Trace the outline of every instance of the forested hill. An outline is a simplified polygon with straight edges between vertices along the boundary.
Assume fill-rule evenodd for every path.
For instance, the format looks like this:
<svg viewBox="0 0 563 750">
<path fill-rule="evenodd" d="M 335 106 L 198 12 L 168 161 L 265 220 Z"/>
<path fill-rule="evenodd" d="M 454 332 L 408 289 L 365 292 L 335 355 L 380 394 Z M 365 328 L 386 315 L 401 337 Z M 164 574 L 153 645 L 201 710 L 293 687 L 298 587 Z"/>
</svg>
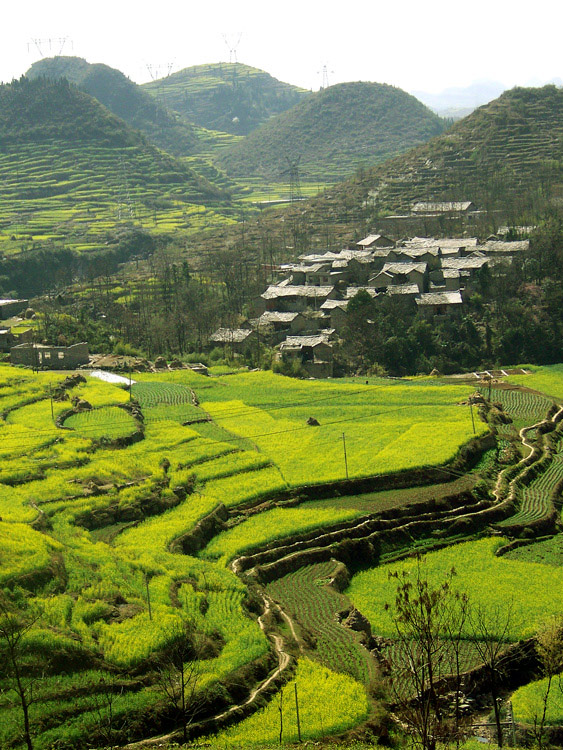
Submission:
<svg viewBox="0 0 563 750">
<path fill-rule="evenodd" d="M 8 255 L 40 247 L 57 247 L 61 244 L 82 251 L 96 250 L 107 245 L 108 232 L 114 232 L 124 225 L 147 229 L 152 233 L 169 233 L 177 229 L 190 230 L 204 222 L 220 223 L 217 213 L 229 212 L 229 200 L 227 195 L 176 158 L 148 143 L 143 135 L 129 127 L 97 101 L 63 79 L 57 80 L 23 78 L 0 87 L 0 254 Z"/>
<path fill-rule="evenodd" d="M 70 82 L 76 84 L 80 89 L 98 100 L 113 113 L 135 128 L 143 132 L 152 143 L 175 155 L 185 156 L 194 153 L 198 148 L 198 138 L 193 126 L 170 111 L 159 102 L 157 98 L 148 93 L 118 70 L 103 64 L 91 64 L 82 58 L 66 56 L 41 59 L 33 64 L 25 76 L 31 79 L 42 77 L 53 79 L 65 78 Z"/>
<path fill-rule="evenodd" d="M 291 108 L 310 92 L 280 81 L 263 71 L 240 63 L 218 63 L 188 67 L 165 78 L 142 85 L 151 93 L 162 97 L 167 106 L 179 113 L 189 121 L 206 128 L 239 135 L 246 135 L 273 116 Z"/>
<path fill-rule="evenodd" d="M 361 170 L 353 177 L 334 186 L 323 195 L 289 211 L 299 214 L 301 226 L 310 225 L 310 232 L 329 221 L 342 227 L 342 238 L 354 227 L 377 224 L 379 218 L 390 213 L 408 212 L 414 202 L 422 200 L 472 200 L 481 210 L 500 211 L 516 220 L 540 205 L 563 196 L 563 89 L 550 85 L 540 88 L 515 88 L 502 94 L 498 99 L 478 109 L 429 142 L 373 168 Z M 272 224 L 283 210 L 277 209 L 270 213 Z"/>
<path fill-rule="evenodd" d="M 359 164 L 374 165 L 427 141 L 444 130 L 445 122 L 414 97 L 398 88 L 385 84 L 356 82 L 339 84 L 312 94 L 290 110 L 276 116 L 229 149 L 221 158 L 221 164 L 230 174 L 247 177 L 267 173 L 270 179 L 287 181 L 288 160 L 293 161 L 299 160 L 299 168 L 303 179 L 335 180 L 350 175 Z"/>
<path fill-rule="evenodd" d="M 502 94 L 499 98 L 475 111 L 430 142 L 371 170 L 332 191 L 328 201 L 337 205 L 344 201 L 349 205 L 354 204 L 358 210 L 367 201 L 376 213 L 410 209 L 413 202 L 420 200 L 472 200 L 481 208 L 487 210 L 501 209 L 511 206 L 515 214 L 529 206 L 538 192 L 545 198 L 557 193 L 563 185 L 563 89 L 550 85 L 540 88 L 515 88 Z"/>
</svg>

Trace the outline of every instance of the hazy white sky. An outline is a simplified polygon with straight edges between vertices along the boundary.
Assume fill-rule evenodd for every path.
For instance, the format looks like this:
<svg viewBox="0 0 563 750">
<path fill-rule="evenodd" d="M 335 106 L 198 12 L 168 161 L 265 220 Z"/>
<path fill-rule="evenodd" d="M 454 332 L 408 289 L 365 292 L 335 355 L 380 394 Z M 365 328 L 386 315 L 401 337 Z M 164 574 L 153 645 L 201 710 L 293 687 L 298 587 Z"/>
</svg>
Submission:
<svg viewBox="0 0 563 750">
<path fill-rule="evenodd" d="M 449 86 L 465 86 L 478 79 L 498 80 L 506 86 L 539 84 L 563 74 L 561 31 L 563 24 L 563 0 L 474 0 L 464 3 L 453 0 L 389 0 L 350 0 L 336 4 L 314 0 L 285 0 L 281 2 L 259 2 L 252 0 L 149 0 L 30 0 L 5 7 L 0 32 L 0 80 L 7 81 L 20 76 L 38 58 L 60 53 L 60 39 L 67 38 L 62 54 L 72 54 L 116 67 L 139 83 L 150 79 L 147 65 L 165 74 L 170 64 L 173 71 L 196 64 L 230 60 L 225 34 L 235 43 L 241 34 L 236 54 L 239 61 L 265 70 L 281 80 L 316 90 L 322 83 L 322 69 L 326 65 L 330 84 L 359 80 L 389 83 L 408 90 L 439 91 Z M 40 40 L 41 55 L 32 40 Z"/>
</svg>

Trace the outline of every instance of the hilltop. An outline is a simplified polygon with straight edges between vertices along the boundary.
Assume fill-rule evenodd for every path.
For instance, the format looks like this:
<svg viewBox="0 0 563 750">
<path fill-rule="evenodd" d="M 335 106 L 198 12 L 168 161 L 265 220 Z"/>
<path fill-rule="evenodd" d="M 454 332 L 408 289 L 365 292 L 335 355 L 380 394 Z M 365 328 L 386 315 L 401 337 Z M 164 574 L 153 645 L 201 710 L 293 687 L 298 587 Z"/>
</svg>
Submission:
<svg viewBox="0 0 563 750">
<path fill-rule="evenodd" d="M 162 98 L 166 105 L 180 114 L 187 120 L 205 128 L 245 136 L 273 116 L 291 108 L 309 93 L 304 89 L 279 81 L 264 71 L 239 63 L 217 63 L 188 67 L 164 78 L 142 85 L 147 91 Z"/>
<path fill-rule="evenodd" d="M 312 94 L 293 108 L 275 117 L 224 152 L 218 161 L 231 175 L 242 177 L 255 176 L 266 173 L 274 182 L 288 177 L 281 177 L 288 168 L 288 160 L 300 160 L 300 168 L 304 179 L 336 180 L 348 175 L 361 164 L 370 165 L 381 162 L 427 140 L 443 131 L 445 123 L 414 97 L 395 87 L 384 84 L 356 82 L 339 84 Z"/>
<path fill-rule="evenodd" d="M 159 102 L 155 97 L 148 93 L 118 70 L 103 64 L 92 64 L 80 57 L 59 56 L 43 59 L 33 64 L 26 74 L 27 78 L 34 79 L 41 77 L 51 79 L 65 78 L 84 92 L 101 102 L 105 107 L 132 127 L 142 131 L 152 143 L 175 155 L 187 156 L 198 150 L 199 144 L 198 134 L 191 124 L 183 121 Z"/>
<path fill-rule="evenodd" d="M 54 247 L 60 242 L 79 251 L 96 249 L 108 243 L 108 234 L 125 225 L 148 228 L 153 233 L 169 232 L 175 229 L 188 229 L 217 215 L 208 208 L 228 206 L 228 197 L 219 189 L 178 160 L 153 146 L 137 131 L 133 130 L 94 99 L 64 80 L 22 79 L 0 87 L 0 181 L 3 186 L 0 202 L 0 254 L 11 254 L 37 246 Z"/>
<path fill-rule="evenodd" d="M 299 215 L 303 231 L 308 226 L 310 232 L 327 221 L 340 226 L 339 233 L 342 238 L 351 237 L 356 226 L 361 225 L 370 227 L 388 214 L 409 211 L 414 202 L 432 200 L 471 200 L 483 211 L 502 211 L 506 217 L 518 218 L 538 205 L 561 195 L 563 183 L 563 89 L 550 85 L 540 88 L 516 88 L 506 92 L 496 100 L 478 109 L 429 142 L 382 164 L 365 170 L 346 181 L 334 186 L 320 197 L 310 200 L 305 207 L 294 208 L 295 215 Z M 281 208 L 269 214 L 273 223 L 281 214 Z"/>
</svg>

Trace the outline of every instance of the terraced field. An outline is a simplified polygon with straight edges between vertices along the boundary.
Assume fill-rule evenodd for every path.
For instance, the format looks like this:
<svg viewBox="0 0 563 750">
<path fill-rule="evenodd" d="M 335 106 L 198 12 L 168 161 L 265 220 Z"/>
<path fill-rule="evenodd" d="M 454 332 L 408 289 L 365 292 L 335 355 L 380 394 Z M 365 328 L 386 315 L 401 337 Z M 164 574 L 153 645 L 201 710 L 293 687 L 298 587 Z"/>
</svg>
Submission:
<svg viewBox="0 0 563 750">
<path fill-rule="evenodd" d="M 93 410 L 72 416 L 76 429 L 62 429 L 55 420 L 71 407 L 69 399 L 50 403 L 49 392 L 62 378 L 57 373 L 32 373 L 0 366 L 0 449 L 4 462 L 0 478 L 0 567 L 2 584 L 12 589 L 23 586 L 25 603 L 43 612 L 33 631 L 32 658 L 40 660 L 47 647 L 57 665 L 63 657 L 84 666 L 81 672 L 48 667 L 33 717 L 36 748 L 46 750 L 56 741 L 62 748 L 78 748 L 101 732 L 96 704 L 108 681 L 115 698 L 115 743 L 142 736 L 142 718 L 148 712 L 169 728 L 151 662 L 188 621 L 205 641 L 210 654 L 198 664 L 201 690 L 224 696 L 208 710 L 217 713 L 246 698 L 274 663 L 269 637 L 273 638 L 278 656 L 291 651 L 292 630 L 286 619 L 281 631 L 265 610 L 258 623 L 260 570 L 288 554 L 283 540 L 299 532 L 302 546 L 290 549 L 302 562 L 263 579 L 265 590 L 291 618 L 303 653 L 318 665 L 297 680 L 305 704 L 314 669 L 329 669 L 321 684 L 352 692 L 359 714 L 343 703 L 331 708 L 331 720 L 313 712 L 308 719 L 307 736 L 312 739 L 365 718 L 363 684 L 371 685 L 376 667 L 354 632 L 339 625 L 335 613 L 350 608 L 350 600 L 328 584 L 340 555 L 353 562 L 373 543 L 383 555 L 403 555 L 415 543 L 421 547 L 439 542 L 445 549 L 427 556 L 437 577 L 445 567 L 458 569 L 460 588 L 487 580 L 487 587 L 470 592 L 476 601 L 494 591 L 495 600 L 515 598 L 511 640 L 533 633 L 540 613 L 555 611 L 562 583 L 550 567 L 494 556 L 498 538 L 446 547 L 469 530 L 457 520 L 495 508 L 490 498 L 478 499 L 467 492 L 494 469 L 494 450 L 487 453 L 471 475 L 445 476 L 444 485 L 384 490 L 360 497 L 327 495 L 288 507 L 275 507 L 280 498 L 291 506 L 300 490 L 313 496 L 327 479 L 345 479 L 345 468 L 337 457 L 343 428 L 359 463 L 348 466 L 359 477 L 386 465 L 401 470 L 454 457 L 460 443 L 472 435 L 470 413 L 461 404 L 472 389 L 423 383 L 315 383 L 292 381 L 266 372 L 204 378 L 188 370 L 139 375 L 133 393 L 141 407 L 143 440 L 117 448 L 103 443 L 116 438 L 114 415 L 137 419 L 120 408 L 130 400 L 126 389 L 93 379 L 68 387 L 67 395 L 91 402 Z M 380 604 L 393 596 L 385 571 L 412 563 L 398 562 L 355 574 L 348 594 L 370 620 L 375 634 L 390 636 L 393 628 Z M 0 701 L 0 745 L 19 750 L 19 713 L 6 691 Z M 237 578 L 224 563 L 248 549 L 264 551 L 254 579 L 245 567 Z M 216 739 L 227 744 L 258 741 L 258 726 L 251 719 Z M 529 485 L 540 501 L 557 480 L 561 464 L 557 453 L 550 469 Z M 264 711 L 263 730 L 273 736 L 279 693 Z M 533 417 L 546 402 L 534 398 L 518 408 Z M 312 413 L 320 420 L 318 429 L 303 424 Z M 411 430 L 416 437 L 406 455 L 402 449 Z M 330 700 L 317 683 L 316 701 Z M 321 554 L 313 565 L 307 555 L 318 547 Z M 469 665 L 475 656 L 469 647 L 463 657 Z M 448 438 L 434 446 L 437 430 Z M 384 479 L 392 483 L 402 476 L 399 472 Z M 346 524 L 346 530 L 318 535 Z M 199 548 L 199 556 L 178 553 Z M 245 580 L 254 580 L 250 595 Z M 522 504 L 518 513 L 533 512 Z"/>
<path fill-rule="evenodd" d="M 314 636 L 314 658 L 330 669 L 348 674 L 363 683 L 368 683 L 373 673 L 374 666 L 365 648 L 360 645 L 357 634 L 341 626 L 337 620 L 337 613 L 349 606 L 348 600 L 327 584 L 335 571 L 336 562 L 329 562 L 304 567 L 273 582 L 266 587 L 267 592 L 293 617 L 298 618 L 300 624 Z"/>
</svg>

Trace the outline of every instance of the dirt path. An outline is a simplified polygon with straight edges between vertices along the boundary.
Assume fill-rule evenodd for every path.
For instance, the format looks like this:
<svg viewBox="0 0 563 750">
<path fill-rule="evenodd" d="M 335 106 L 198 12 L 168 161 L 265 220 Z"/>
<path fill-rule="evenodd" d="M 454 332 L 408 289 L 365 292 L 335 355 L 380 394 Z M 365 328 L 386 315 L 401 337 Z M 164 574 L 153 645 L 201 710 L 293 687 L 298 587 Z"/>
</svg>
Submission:
<svg viewBox="0 0 563 750">
<path fill-rule="evenodd" d="M 278 666 L 270 675 L 253 689 L 246 700 L 241 703 L 232 706 L 227 710 L 204 721 L 202 725 L 219 726 L 232 714 L 252 704 L 261 694 L 265 692 L 276 679 L 291 665 L 293 657 L 285 651 L 285 639 L 278 633 L 269 633 L 267 622 L 275 607 L 287 623 L 296 642 L 297 637 L 292 619 L 276 605 L 272 601 L 269 597 L 263 594 L 264 609 L 258 620 L 259 626 L 266 635 L 271 638 L 278 660 Z M 141 748 L 158 747 L 165 743 L 181 740 L 182 736 L 181 730 L 175 730 L 167 734 L 124 745 L 124 750 L 140 750 Z"/>
</svg>

